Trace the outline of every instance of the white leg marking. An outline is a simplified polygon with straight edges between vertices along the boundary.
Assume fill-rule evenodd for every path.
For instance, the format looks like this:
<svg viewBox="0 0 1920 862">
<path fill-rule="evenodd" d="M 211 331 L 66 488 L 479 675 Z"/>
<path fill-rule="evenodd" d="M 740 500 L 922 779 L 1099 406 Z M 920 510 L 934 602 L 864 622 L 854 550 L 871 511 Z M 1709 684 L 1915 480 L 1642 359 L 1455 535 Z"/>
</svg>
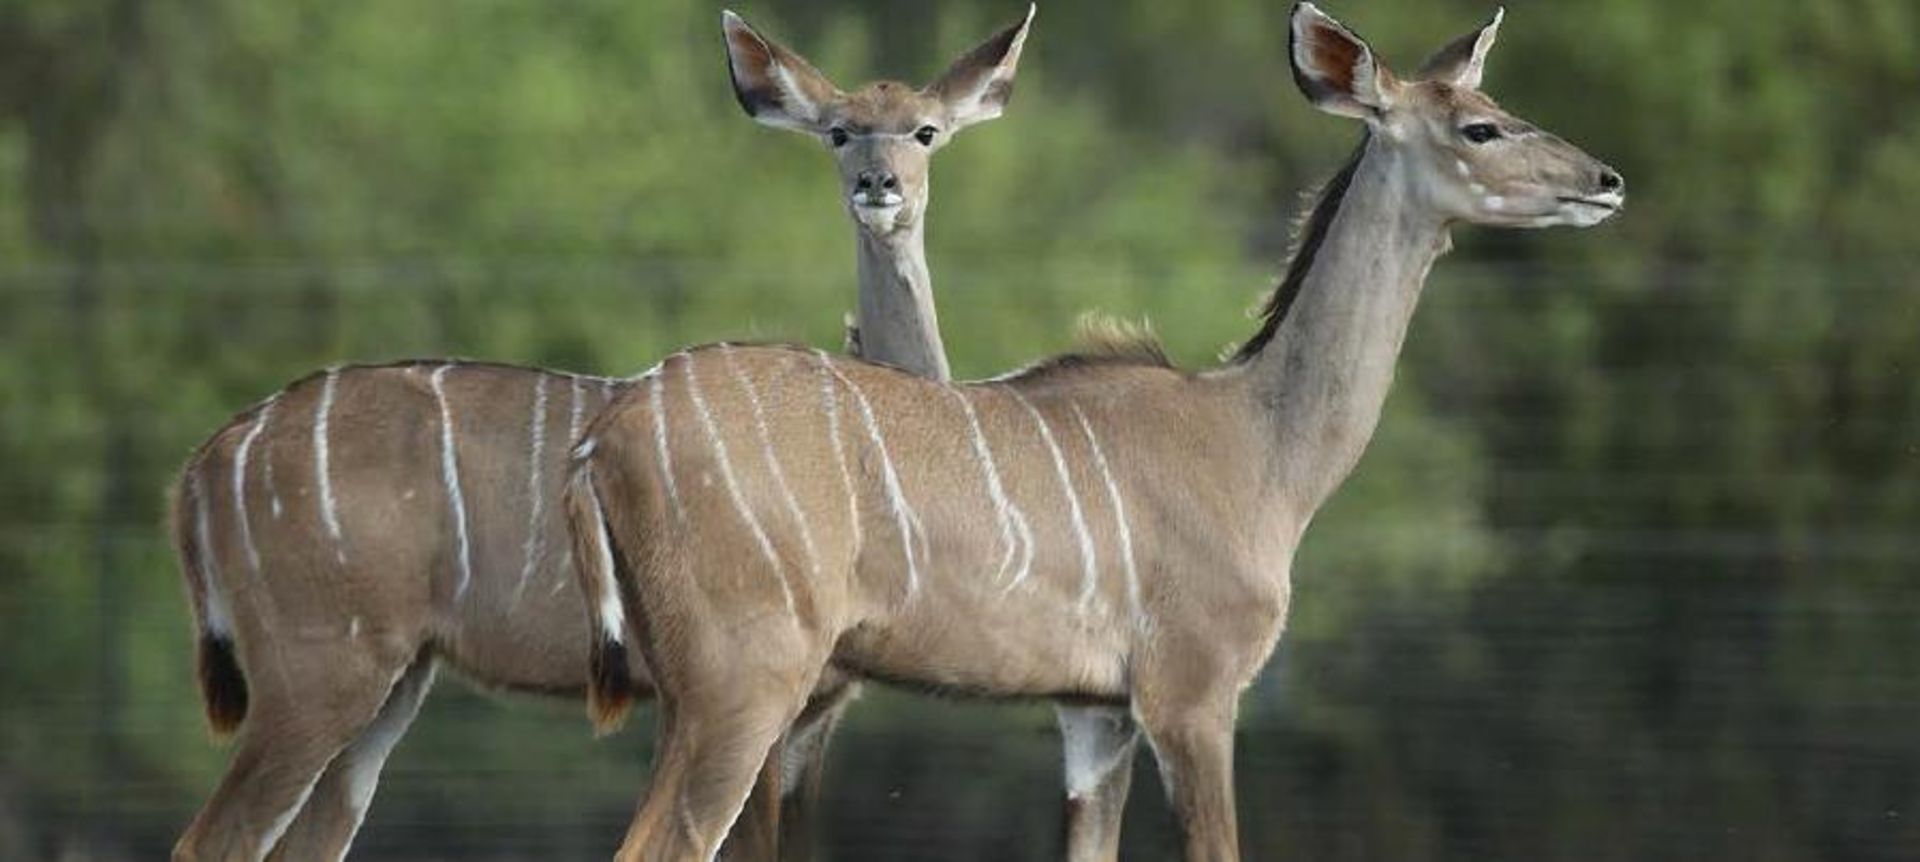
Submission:
<svg viewBox="0 0 1920 862">
<path fill-rule="evenodd" d="M 330 476 L 329 424 L 331 411 L 337 389 L 339 369 L 335 367 L 328 369 L 315 415 L 313 427 L 313 446 L 315 454 L 315 471 L 323 521 L 335 544 L 336 559 L 345 564 L 345 548 Z"/>
<path fill-rule="evenodd" d="M 457 599 L 464 596 L 470 583 L 472 571 L 471 549 L 464 498 L 459 481 L 452 415 L 444 390 L 444 377 L 453 366 L 449 364 L 438 367 L 431 376 L 431 383 L 440 413 L 442 477 L 450 500 L 450 506 L 456 532 L 459 560 L 459 579 L 455 593 Z"/>
<path fill-rule="evenodd" d="M 233 486 L 239 529 L 252 571 L 257 577 L 260 572 L 260 559 L 251 534 L 246 502 L 245 474 L 251 447 L 264 430 L 280 395 L 276 394 L 265 401 L 259 410 L 253 423 L 237 448 L 234 461 Z"/>
<path fill-rule="evenodd" d="M 211 544 L 208 505 L 200 464 L 194 466 L 193 493 L 195 500 L 195 526 L 198 568 L 202 578 L 206 617 L 204 624 L 208 630 L 216 635 L 230 637 L 232 633 L 232 615 L 224 595 L 217 590 L 217 566 Z"/>
<path fill-rule="evenodd" d="M 529 474 L 527 495 L 530 501 L 525 541 L 523 569 L 514 593 L 513 604 L 517 605 L 536 568 L 544 547 L 544 532 L 542 518 L 544 503 L 544 491 L 542 480 L 547 402 L 547 377 L 543 373 L 536 380 L 535 394 L 529 426 Z"/>
<path fill-rule="evenodd" d="M 817 552 L 809 523 L 789 483 L 775 451 L 761 401 L 751 380 L 737 365 L 730 345 L 722 344 L 719 349 L 730 373 L 741 387 L 749 402 L 765 461 L 778 489 L 781 493 L 787 509 L 800 531 L 803 549 L 811 571 L 817 578 L 820 572 Z"/>
<path fill-rule="evenodd" d="M 428 663 L 416 678 L 409 668 L 393 684 L 386 702 L 374 720 L 342 755 L 347 776 L 347 800 L 350 807 L 351 826 L 347 833 L 349 837 L 357 834 L 372 800 L 383 765 L 415 717 L 434 680 L 436 666 Z"/>
<path fill-rule="evenodd" d="M 699 387 L 694 371 L 694 354 L 686 354 L 684 370 L 689 392 L 704 430 L 713 445 L 725 486 L 737 512 L 745 522 L 781 586 L 785 603 L 790 615 L 795 613 L 795 602 L 777 553 L 770 540 L 740 489 L 734 475 L 724 439 L 716 426 L 707 403 Z"/>
<path fill-rule="evenodd" d="M 1098 706 L 1071 706 L 1056 704 L 1056 715 L 1063 739 L 1067 794 L 1070 799 L 1081 799 L 1093 794 L 1115 769 L 1129 767 L 1136 732 L 1126 708 Z"/>
<path fill-rule="evenodd" d="M 827 367 L 834 377 L 852 393 L 867 432 L 881 459 L 883 482 L 896 518 L 897 528 L 901 535 L 904 555 L 908 572 L 908 596 L 915 595 L 919 584 L 918 564 L 914 548 L 914 525 L 918 523 L 918 516 L 906 499 L 893 462 L 888 451 L 883 435 L 864 392 L 829 361 Z"/>
<path fill-rule="evenodd" d="M 830 365 L 831 360 L 825 352 L 817 349 L 813 351 L 822 372 L 821 390 L 828 423 L 828 432 L 836 465 L 838 467 L 848 502 L 849 518 L 854 546 L 858 548 L 861 538 L 861 525 L 858 496 L 855 488 L 842 442 L 838 398 L 834 388 L 834 375 Z"/>
<path fill-rule="evenodd" d="M 615 575 L 615 563 L 612 553 L 612 544 L 597 491 L 592 481 L 591 463 L 582 467 L 579 480 L 585 482 L 595 524 L 596 535 L 595 552 L 600 580 L 600 594 L 596 608 L 602 636 L 618 643 L 624 643 L 625 628 L 623 608 Z"/>
<path fill-rule="evenodd" d="M 1142 609 L 1138 576 L 1132 547 L 1130 526 L 1120 492 L 1102 448 L 1086 416 L 1077 403 L 1071 403 L 1073 412 L 1094 456 L 1095 462 L 1104 482 L 1114 514 L 1117 530 L 1120 540 L 1123 567 L 1127 580 L 1128 597 L 1133 618 L 1138 626 L 1142 623 Z M 1090 594 L 1082 597 L 1083 604 L 1089 600 Z"/>
<path fill-rule="evenodd" d="M 1033 537 L 1026 518 L 1017 505 L 1012 503 L 1006 495 L 991 448 L 985 437 L 976 412 L 964 387 L 949 387 L 960 404 L 968 422 L 976 460 L 981 466 L 1005 549 L 996 577 L 1005 581 L 1010 570 L 1014 573 L 1010 586 L 1016 585 L 1028 576 L 1034 554 Z"/>
<path fill-rule="evenodd" d="M 685 514 L 671 460 L 664 406 L 663 386 L 664 362 L 654 370 L 662 373 L 649 372 L 651 379 L 649 383 L 649 406 L 653 421 L 654 439 L 661 471 L 676 521 L 684 522 Z"/>
<path fill-rule="evenodd" d="M 1063 453 L 1048 423 L 1030 401 L 1016 388 L 1006 387 L 1006 391 L 1013 395 L 1038 426 L 1042 439 L 1051 455 L 1055 469 L 1069 504 L 1069 513 L 1082 555 L 1084 574 L 1081 600 L 1083 607 L 1094 592 L 1098 579 L 1098 565 L 1092 538 L 1084 517 L 1082 506 L 1072 483 L 1070 473 Z"/>
<path fill-rule="evenodd" d="M 254 858 L 264 859 L 268 853 L 279 840 L 308 801 L 314 788 L 327 769 L 323 768 L 317 769 L 298 794 L 292 804 L 272 821 L 262 837 L 262 842 Z"/>
</svg>

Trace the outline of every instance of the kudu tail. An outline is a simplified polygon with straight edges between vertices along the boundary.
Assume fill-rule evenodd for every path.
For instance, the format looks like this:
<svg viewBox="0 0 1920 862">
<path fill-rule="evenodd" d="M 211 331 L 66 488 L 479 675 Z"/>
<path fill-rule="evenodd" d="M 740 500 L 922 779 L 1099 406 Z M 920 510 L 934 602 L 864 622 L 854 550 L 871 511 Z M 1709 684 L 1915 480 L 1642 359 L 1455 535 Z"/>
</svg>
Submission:
<svg viewBox="0 0 1920 862">
<path fill-rule="evenodd" d="M 621 567 L 593 478 L 589 446 L 576 455 L 566 493 L 567 514 L 574 547 L 575 573 L 589 610 L 592 645 L 588 689 L 588 711 L 598 733 L 604 734 L 620 728 L 636 696 L 626 646 L 626 618 L 622 598 Z"/>
<path fill-rule="evenodd" d="M 248 686 L 235 654 L 231 619 L 211 572 L 211 561 L 204 531 L 206 500 L 196 478 L 201 459 L 195 457 L 175 483 L 171 493 L 170 528 L 175 551 L 187 591 L 197 631 L 196 665 L 198 681 L 209 726 L 216 736 L 227 736 L 240 725 L 247 713 L 249 700 Z"/>
</svg>

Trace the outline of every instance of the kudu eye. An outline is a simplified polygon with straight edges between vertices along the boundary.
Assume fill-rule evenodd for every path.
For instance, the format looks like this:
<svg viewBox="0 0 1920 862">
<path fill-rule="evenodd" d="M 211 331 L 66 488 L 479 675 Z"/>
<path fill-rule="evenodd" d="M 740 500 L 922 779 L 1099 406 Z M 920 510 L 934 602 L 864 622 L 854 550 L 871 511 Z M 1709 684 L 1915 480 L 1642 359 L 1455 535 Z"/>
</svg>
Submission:
<svg viewBox="0 0 1920 862">
<path fill-rule="evenodd" d="M 837 126 L 830 129 L 828 134 L 831 145 L 835 148 L 843 147 L 848 141 L 850 136 L 846 129 Z"/>
<path fill-rule="evenodd" d="M 931 125 L 925 125 L 916 130 L 914 136 L 918 142 L 925 146 L 931 146 L 939 130 Z"/>
<path fill-rule="evenodd" d="M 1474 144 L 1483 144 L 1502 137 L 1502 133 L 1496 125 L 1489 123 L 1472 123 L 1461 128 L 1461 135 Z"/>
</svg>

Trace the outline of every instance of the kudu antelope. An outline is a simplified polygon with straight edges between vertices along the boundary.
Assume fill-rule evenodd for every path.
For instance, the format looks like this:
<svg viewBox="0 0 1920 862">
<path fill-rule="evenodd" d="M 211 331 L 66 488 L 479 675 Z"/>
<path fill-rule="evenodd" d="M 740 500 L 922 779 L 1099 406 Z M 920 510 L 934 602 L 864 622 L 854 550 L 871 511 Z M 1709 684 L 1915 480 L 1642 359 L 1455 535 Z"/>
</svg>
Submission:
<svg viewBox="0 0 1920 862">
<path fill-rule="evenodd" d="M 297 381 L 231 420 L 194 453 L 174 486 L 173 534 L 198 628 L 199 674 L 210 722 L 218 733 L 239 728 L 239 743 L 223 779 L 174 849 L 181 859 L 336 858 L 344 854 L 366 811 L 385 760 L 412 721 L 441 663 L 489 688 L 579 696 L 587 687 L 590 643 L 559 508 L 566 451 L 587 420 L 625 383 L 540 369 L 454 361 L 332 368 Z M 730 12 L 722 19 L 737 100 L 756 121 L 817 136 L 833 152 L 858 242 L 858 323 L 866 356 L 917 374 L 946 377 L 922 242 L 929 158 L 960 128 L 998 116 L 1007 100 L 1032 12 L 960 59 L 926 90 L 883 81 L 844 94 L 798 55 L 759 35 Z M 806 855 L 806 808 L 846 685 L 829 681 L 795 734 L 803 742 L 771 763 L 755 817 L 745 821 L 730 856 L 773 858 L 781 787 L 791 788 L 787 859 Z M 654 685 L 638 661 L 624 665 L 620 688 L 648 694 Z"/>
<path fill-rule="evenodd" d="M 1423 280 L 1458 223 L 1524 227 L 1598 224 L 1623 204 L 1620 176 L 1580 150 L 1501 110 L 1478 87 L 1500 18 L 1448 45 L 1408 80 L 1394 75 L 1355 34 L 1304 2 L 1291 15 L 1291 58 L 1297 86 L 1318 109 L 1364 121 L 1365 138 L 1313 207 L 1285 278 L 1271 296 L 1259 329 L 1222 368 L 1182 372 L 1145 347 L 1058 358 L 998 379 L 952 386 L 805 349 L 719 345 L 679 353 L 643 376 L 593 423 L 576 451 L 567 497 L 579 572 L 608 659 L 618 659 L 632 630 L 655 674 L 663 734 L 648 790 L 618 857 L 627 860 L 707 860 L 741 807 L 763 755 L 827 669 L 955 691 L 1123 705 L 1153 747 L 1194 861 L 1238 858 L 1230 758 L 1236 701 L 1277 644 L 1290 600 L 1290 560 L 1310 517 L 1350 471 L 1373 433 Z M 1076 755 L 1086 775 L 1125 768 L 1131 725 Z"/>
</svg>

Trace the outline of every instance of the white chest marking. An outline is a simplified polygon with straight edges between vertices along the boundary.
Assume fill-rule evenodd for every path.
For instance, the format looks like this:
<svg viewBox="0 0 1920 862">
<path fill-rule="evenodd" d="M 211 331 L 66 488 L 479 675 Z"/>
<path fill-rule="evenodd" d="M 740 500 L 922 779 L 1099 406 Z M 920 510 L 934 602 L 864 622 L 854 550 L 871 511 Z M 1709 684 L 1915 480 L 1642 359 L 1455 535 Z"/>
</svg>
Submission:
<svg viewBox="0 0 1920 862">
<path fill-rule="evenodd" d="M 915 552 L 915 529 L 919 519 L 906 498 L 880 428 L 864 392 L 829 361 L 827 367 L 837 380 L 849 390 L 861 415 L 865 429 L 881 460 L 883 484 L 895 515 L 897 529 L 901 536 L 908 577 L 908 596 L 916 594 L 919 583 L 918 558 Z"/>
<path fill-rule="evenodd" d="M 472 574 L 471 548 L 465 503 L 459 479 L 452 414 L 444 391 L 444 378 L 453 365 L 441 365 L 432 374 L 431 383 L 440 414 L 442 479 L 446 487 L 455 528 L 458 554 L 459 578 L 455 594 L 457 598 L 464 596 L 470 583 Z"/>
<path fill-rule="evenodd" d="M 1092 538 L 1084 516 L 1082 505 L 1072 483 L 1071 476 L 1064 455 L 1048 423 L 1030 401 L 1017 389 L 1009 387 L 1005 390 L 1013 395 L 1037 425 L 1044 443 L 1049 452 L 1069 505 L 1070 517 L 1083 559 L 1083 584 L 1081 600 L 1083 608 L 1093 595 L 1098 583 L 1098 562 Z"/>
<path fill-rule="evenodd" d="M 1077 403 L 1073 403 L 1071 408 L 1093 454 L 1096 465 L 1104 483 L 1115 518 L 1115 525 L 1120 541 L 1123 569 L 1126 576 L 1130 609 L 1137 626 L 1142 621 L 1139 581 L 1132 547 L 1130 526 L 1120 492 L 1100 443 L 1085 415 Z M 1082 602 L 1088 602 L 1090 595 L 1083 595 Z"/>
<path fill-rule="evenodd" d="M 663 364 L 649 372 L 649 406 L 653 424 L 653 434 L 661 471 L 676 521 L 684 522 L 685 517 L 684 510 L 671 460 L 663 397 Z"/>
<path fill-rule="evenodd" d="M 276 394 L 265 401 L 258 412 L 254 421 L 236 449 L 232 482 L 239 530 L 252 571 L 257 576 L 260 572 L 260 559 L 251 534 L 246 498 L 245 474 L 251 448 L 256 440 L 263 432 L 280 396 Z"/>
<path fill-rule="evenodd" d="M 313 427 L 313 448 L 315 455 L 315 471 L 323 522 L 335 544 L 336 560 L 345 564 L 345 547 L 330 475 L 329 422 L 338 382 L 339 369 L 335 366 L 327 371 L 318 405 L 316 406 Z"/>
<path fill-rule="evenodd" d="M 730 374 L 740 386 L 749 403 L 763 455 L 767 468 L 783 498 L 786 507 L 800 533 L 803 551 L 806 555 L 811 572 L 817 577 L 820 572 L 817 551 L 808 520 L 793 491 L 775 451 L 771 435 L 758 393 L 750 378 L 738 368 L 731 345 L 722 344 L 719 349 Z"/>
<path fill-rule="evenodd" d="M 720 434 L 694 372 L 695 354 L 688 353 L 683 367 L 689 393 L 704 431 L 712 444 L 721 472 L 723 483 L 737 512 L 745 523 L 780 584 L 786 606 L 790 615 L 795 614 L 795 603 L 778 555 L 769 538 L 740 489 L 730 462 L 724 437 Z"/>
<path fill-rule="evenodd" d="M 980 465 L 1001 535 L 1004 551 L 996 576 L 1004 581 L 1012 571 L 1012 579 L 1005 585 L 1010 589 L 1020 584 L 1029 575 L 1034 554 L 1034 541 L 1028 522 L 1023 513 L 1006 495 L 993 453 L 965 388 L 956 386 L 948 389 L 958 401 L 967 420 L 976 461 Z"/>
<path fill-rule="evenodd" d="M 547 376 L 542 374 L 537 377 L 529 425 L 528 482 L 527 493 L 530 504 L 523 548 L 524 558 L 522 573 L 514 593 L 513 604 L 517 604 L 536 568 L 544 547 L 544 533 L 542 519 L 545 497 L 542 481 L 547 403 Z"/>
<path fill-rule="evenodd" d="M 831 360 L 825 352 L 815 349 L 814 353 L 821 371 L 821 386 L 823 402 L 828 422 L 828 433 L 836 465 L 839 471 L 847 498 L 849 519 L 854 545 L 858 547 L 861 536 L 858 495 L 854 486 L 846 454 L 842 445 L 838 399 L 834 386 L 834 374 L 830 364 Z"/>
</svg>

